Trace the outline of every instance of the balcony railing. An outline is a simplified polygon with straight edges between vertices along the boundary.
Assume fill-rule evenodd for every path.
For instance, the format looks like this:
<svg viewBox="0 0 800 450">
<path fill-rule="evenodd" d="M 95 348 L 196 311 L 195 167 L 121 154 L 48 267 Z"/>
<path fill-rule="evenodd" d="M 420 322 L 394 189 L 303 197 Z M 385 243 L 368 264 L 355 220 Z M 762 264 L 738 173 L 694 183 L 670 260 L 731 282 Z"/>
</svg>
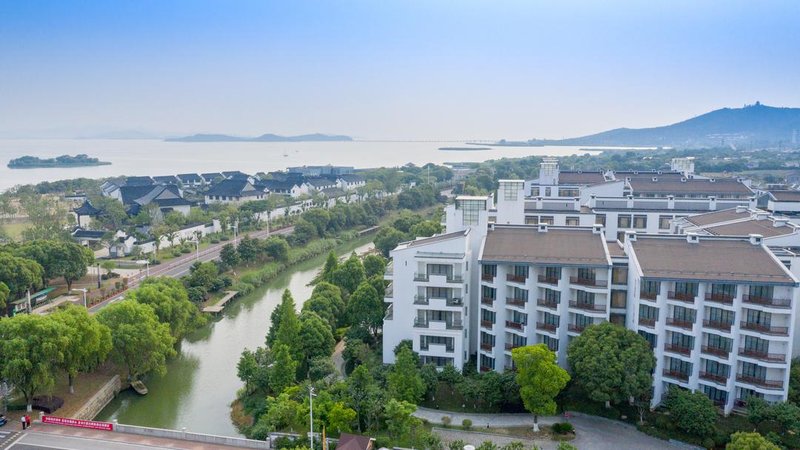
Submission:
<svg viewBox="0 0 800 450">
<path fill-rule="evenodd" d="M 766 334 L 785 336 L 788 336 L 788 327 L 783 327 L 769 326 L 757 323 L 751 322 L 746 322 L 744 321 L 739 324 L 742 329 L 756 331 Z"/>
<path fill-rule="evenodd" d="M 459 329 L 463 328 L 463 324 L 461 320 L 439 320 L 427 319 L 415 318 L 414 323 L 414 327 L 421 328 L 428 328 L 432 322 L 444 323 L 447 329 Z"/>
<path fill-rule="evenodd" d="M 756 359 L 767 362 L 785 362 L 786 358 L 786 354 L 776 353 L 769 353 L 764 351 L 760 351 L 752 349 L 740 348 L 739 351 L 739 355 L 747 357 Z"/>
<path fill-rule="evenodd" d="M 414 281 L 419 282 L 427 282 L 429 279 L 428 274 L 422 273 L 424 274 L 416 273 L 415 273 L 414 277 Z"/>
<path fill-rule="evenodd" d="M 525 324 L 524 324 L 520 322 L 511 321 L 507 320 L 505 323 L 506 327 L 518 330 L 523 330 Z"/>
<path fill-rule="evenodd" d="M 509 351 L 514 349 L 515 348 L 521 347 L 525 345 L 525 344 L 506 343 L 505 345 L 505 349 Z"/>
<path fill-rule="evenodd" d="M 485 351 L 491 351 L 492 347 L 493 349 L 493 344 L 489 343 L 481 343 L 480 346 L 481 349 Z"/>
<path fill-rule="evenodd" d="M 537 279 L 539 283 L 543 283 L 547 284 L 556 285 L 559 283 L 559 278 L 555 277 L 548 277 L 544 275 L 539 275 Z"/>
<path fill-rule="evenodd" d="M 768 297 L 747 295 L 743 295 L 743 302 L 747 303 L 780 308 L 791 308 L 791 299 L 770 298 Z"/>
<path fill-rule="evenodd" d="M 555 309 L 558 307 L 559 302 L 555 300 L 551 299 L 545 299 L 541 298 L 537 300 L 537 305 L 540 306 Z"/>
<path fill-rule="evenodd" d="M 683 372 L 671 370 L 665 370 L 662 372 L 663 376 L 672 378 L 684 381 L 688 381 L 689 378 L 689 374 Z"/>
<path fill-rule="evenodd" d="M 602 304 L 587 303 L 575 301 L 569 301 L 569 307 L 587 311 L 602 312 L 606 312 L 606 305 Z"/>
<path fill-rule="evenodd" d="M 554 332 L 557 330 L 557 325 L 555 324 L 541 322 L 537 322 L 535 327 L 539 330 L 543 330 L 547 331 Z"/>
<path fill-rule="evenodd" d="M 729 356 L 730 351 L 720 347 L 706 346 L 702 346 L 701 351 L 703 353 L 712 355 L 727 359 Z"/>
<path fill-rule="evenodd" d="M 414 304 L 419 305 L 429 305 L 431 300 L 445 300 L 447 306 L 462 306 L 463 302 L 462 298 L 458 297 L 441 298 L 437 297 L 430 297 L 422 296 L 416 295 L 418 296 L 414 296 Z"/>
<path fill-rule="evenodd" d="M 668 326 L 669 325 L 686 329 L 692 329 L 695 321 L 691 321 L 683 319 L 671 318 L 667 318 L 666 322 Z"/>
<path fill-rule="evenodd" d="M 493 282 L 495 277 L 495 275 L 490 273 L 482 273 L 481 279 L 484 281 Z"/>
<path fill-rule="evenodd" d="M 482 373 L 489 372 L 493 370 L 491 367 L 487 366 L 482 366 L 481 365 L 480 370 Z"/>
<path fill-rule="evenodd" d="M 699 375 L 701 379 L 712 381 L 723 385 L 727 383 L 728 377 L 727 375 L 717 374 L 709 372 L 701 371 Z"/>
<path fill-rule="evenodd" d="M 506 276 L 506 280 L 509 281 L 519 283 L 525 283 L 527 279 L 527 277 L 523 275 L 507 274 Z"/>
<path fill-rule="evenodd" d="M 507 297 L 506 300 L 506 304 L 510 305 L 524 308 L 527 302 L 527 299 L 519 298 Z"/>
<path fill-rule="evenodd" d="M 606 287 L 608 283 L 607 280 L 600 280 L 588 278 L 576 277 L 570 277 L 570 283 L 580 285 L 594 287 Z"/>
<path fill-rule="evenodd" d="M 658 293 L 659 292 L 641 291 L 640 292 L 640 297 L 641 299 L 652 300 L 656 300 Z"/>
<path fill-rule="evenodd" d="M 665 351 L 676 353 L 684 355 L 690 355 L 692 349 L 689 347 L 687 347 L 675 344 L 666 344 L 665 347 Z"/>
<path fill-rule="evenodd" d="M 386 312 L 384 319 L 385 320 L 393 320 L 393 304 L 390 304 L 387 309 Z"/>
<path fill-rule="evenodd" d="M 583 332 L 588 325 L 580 324 L 569 324 L 568 327 L 568 331 L 580 333 L 581 332 Z"/>
<path fill-rule="evenodd" d="M 651 328 L 655 327 L 656 318 L 646 318 L 640 317 L 638 323 L 643 326 L 651 327 Z"/>
<path fill-rule="evenodd" d="M 427 297 L 423 296 L 416 295 L 415 297 L 414 295 L 414 301 L 413 303 L 417 305 L 427 305 L 429 304 L 429 300 Z"/>
<path fill-rule="evenodd" d="M 715 293 L 705 293 L 705 300 L 711 302 L 721 303 L 726 304 L 732 304 L 734 296 L 729 294 Z"/>
<path fill-rule="evenodd" d="M 494 298 L 490 297 L 481 297 L 481 303 L 487 305 L 492 305 L 495 300 Z"/>
<path fill-rule="evenodd" d="M 428 351 L 429 349 L 429 345 L 437 345 L 444 346 L 445 348 L 445 352 L 448 353 L 453 353 L 454 351 L 454 346 L 450 345 L 436 344 L 430 344 L 428 345 L 421 345 L 420 348 L 421 351 Z"/>
<path fill-rule="evenodd" d="M 729 332 L 733 324 L 725 322 L 710 320 L 704 320 L 703 323 L 704 327 L 711 328 L 724 331 Z"/>
<path fill-rule="evenodd" d="M 668 291 L 668 299 L 693 303 L 695 298 L 697 294 L 692 293 L 680 292 Z"/>
<path fill-rule="evenodd" d="M 394 271 L 394 262 L 392 261 L 386 266 L 384 274 L 386 276 L 392 276 Z"/>
<path fill-rule="evenodd" d="M 493 326 L 494 323 L 492 321 L 486 320 L 481 320 L 480 323 L 481 327 L 487 329 L 491 330 Z"/>
<path fill-rule="evenodd" d="M 736 381 L 750 384 L 754 385 L 768 389 L 774 389 L 779 390 L 783 389 L 783 382 L 779 380 L 771 380 L 738 374 L 736 377 Z"/>
</svg>

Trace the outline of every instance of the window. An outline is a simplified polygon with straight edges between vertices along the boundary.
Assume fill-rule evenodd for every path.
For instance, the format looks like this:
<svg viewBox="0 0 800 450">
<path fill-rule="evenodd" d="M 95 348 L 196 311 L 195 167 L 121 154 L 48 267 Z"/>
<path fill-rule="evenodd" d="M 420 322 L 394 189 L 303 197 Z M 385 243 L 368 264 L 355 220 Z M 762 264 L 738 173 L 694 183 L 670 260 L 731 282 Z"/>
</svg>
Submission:
<svg viewBox="0 0 800 450">
<path fill-rule="evenodd" d="M 625 241 L 625 234 L 627 234 L 623 231 L 619 231 L 618 233 L 617 231 L 617 240 L 624 243 Z"/>
<path fill-rule="evenodd" d="M 578 290 L 576 293 L 576 302 L 578 306 L 594 306 L 595 298 L 595 294 L 586 291 Z"/>
<path fill-rule="evenodd" d="M 670 356 L 669 360 L 668 367 L 671 372 L 677 372 L 688 376 L 688 375 L 692 373 L 692 364 L 686 361 L 676 358 L 671 358 Z"/>
<path fill-rule="evenodd" d="M 494 370 L 495 368 L 495 362 L 494 358 L 481 354 L 480 357 L 480 365 L 482 370 Z"/>
<path fill-rule="evenodd" d="M 544 299 L 549 303 L 554 303 L 558 304 L 560 301 L 560 291 L 558 291 L 550 289 L 544 289 Z"/>
<path fill-rule="evenodd" d="M 519 182 L 500 182 L 500 187 L 504 192 L 504 200 L 509 201 L 516 201 L 518 198 L 518 188 Z"/>
<path fill-rule="evenodd" d="M 707 313 L 707 321 L 712 322 L 719 323 L 727 325 L 732 325 L 735 320 L 735 312 L 726 310 L 720 308 L 710 307 Z"/>
<path fill-rule="evenodd" d="M 766 312 L 748 309 L 746 309 L 746 322 L 751 324 L 769 327 L 771 323 L 771 314 Z"/>
<path fill-rule="evenodd" d="M 766 368 L 753 363 L 743 362 L 742 365 L 742 370 L 741 374 L 746 377 L 750 377 L 762 380 L 766 380 Z"/>
<path fill-rule="evenodd" d="M 487 345 L 494 346 L 496 341 L 496 337 L 493 335 L 482 331 L 480 334 L 481 336 L 481 344 Z"/>
<path fill-rule="evenodd" d="M 714 360 L 705 360 L 705 372 L 713 375 L 727 378 L 730 373 L 730 366 L 726 364 L 721 363 Z"/>
<path fill-rule="evenodd" d="M 680 294 L 683 296 L 688 296 L 693 297 L 697 296 L 698 290 L 698 283 L 688 282 L 675 282 L 675 294 Z"/>
<path fill-rule="evenodd" d="M 427 287 L 426 290 L 427 298 L 431 298 L 448 299 L 452 297 L 451 288 L 433 287 Z"/>
<path fill-rule="evenodd" d="M 627 302 L 627 292 L 620 290 L 611 290 L 611 308 L 626 308 Z"/>
<path fill-rule="evenodd" d="M 427 275 L 445 276 L 451 279 L 453 272 L 453 265 L 435 264 L 427 264 Z"/>
<path fill-rule="evenodd" d="M 527 345 L 527 338 L 511 333 L 506 333 L 506 342 L 511 344 L 514 347 L 521 347 Z"/>
<path fill-rule="evenodd" d="M 462 211 L 462 216 L 464 225 L 477 225 L 479 221 L 480 212 L 486 209 L 485 206 L 485 200 L 460 200 L 458 205 Z"/>
<path fill-rule="evenodd" d="M 693 323 L 695 320 L 696 312 L 695 310 L 679 306 L 675 306 L 673 310 L 673 318 L 680 321 L 691 322 Z"/>
<path fill-rule="evenodd" d="M 604 226 L 606 225 L 606 215 L 604 214 L 597 214 L 595 217 L 595 224 L 600 224 Z"/>
<path fill-rule="evenodd" d="M 618 216 L 617 224 L 618 228 L 630 228 L 631 226 L 631 216 L 629 215 L 622 215 Z"/>
<path fill-rule="evenodd" d="M 546 279 L 553 279 L 557 280 L 561 278 L 561 269 L 562 268 L 558 267 L 549 266 L 545 268 L 545 274 L 544 274 Z"/>
<path fill-rule="evenodd" d="M 553 225 L 554 223 L 554 217 L 552 216 L 541 216 L 539 220 L 539 223 L 542 224 Z"/>
<path fill-rule="evenodd" d="M 657 343 L 657 335 L 653 334 L 639 329 L 638 334 L 646 339 L 652 348 L 656 348 L 655 347 Z"/>
<path fill-rule="evenodd" d="M 646 229 L 647 225 L 647 216 L 645 215 L 635 215 L 633 218 L 633 228 L 638 229 Z"/>
<path fill-rule="evenodd" d="M 540 194 L 540 188 L 536 186 L 533 186 L 531 187 L 530 196 L 534 197 L 538 197 Z"/>
<path fill-rule="evenodd" d="M 707 346 L 711 348 L 722 350 L 728 352 L 730 352 L 732 348 L 732 339 L 723 337 L 715 334 L 707 334 Z"/>
<path fill-rule="evenodd" d="M 772 299 L 773 297 L 773 287 L 771 286 L 757 285 L 753 285 L 749 287 L 749 295 L 751 298 Z"/>
<path fill-rule="evenodd" d="M 544 323 L 548 325 L 553 325 L 557 327 L 559 326 L 560 319 L 559 316 L 552 314 L 548 313 L 544 313 Z"/>
<path fill-rule="evenodd" d="M 566 219 L 566 226 L 579 226 L 580 220 L 579 222 L 579 217 L 575 216 L 567 216 Z"/>
<path fill-rule="evenodd" d="M 613 323 L 613 324 L 625 327 L 626 318 L 626 314 L 615 313 L 611 313 L 610 315 L 609 322 Z"/>
<path fill-rule="evenodd" d="M 525 219 L 525 224 L 530 225 L 534 225 L 538 224 L 538 217 L 536 216 L 526 216 Z"/>
<path fill-rule="evenodd" d="M 580 195 L 579 189 L 573 188 L 559 188 L 559 196 L 562 197 L 579 197 Z"/>
<path fill-rule="evenodd" d="M 515 287 L 511 287 L 510 292 L 511 290 L 510 295 L 512 299 L 522 300 L 523 301 L 527 302 L 528 298 L 528 290 Z"/>
<path fill-rule="evenodd" d="M 556 338 L 551 337 L 546 335 L 540 335 L 541 343 L 544 343 L 551 351 L 556 352 L 558 351 L 559 345 L 559 340 Z"/>
<path fill-rule="evenodd" d="M 658 308 L 645 305 L 640 305 L 639 314 L 639 318 L 642 319 L 658 320 Z"/>
<path fill-rule="evenodd" d="M 545 190 L 545 197 L 550 197 L 551 195 L 551 187 L 546 187 Z"/>
<path fill-rule="evenodd" d="M 481 320 L 484 321 L 489 321 L 487 322 L 495 323 L 496 319 L 496 313 L 486 309 L 481 309 Z"/>
<path fill-rule="evenodd" d="M 709 397 L 715 404 L 723 405 L 727 403 L 727 398 L 728 394 L 726 391 L 710 386 L 705 385 L 701 385 L 702 390 L 705 395 Z"/>
<path fill-rule="evenodd" d="M 582 329 L 588 326 L 593 324 L 593 319 L 587 316 L 585 316 L 581 314 L 575 314 L 575 319 L 574 324 L 575 324 L 577 328 Z"/>
<path fill-rule="evenodd" d="M 688 348 L 690 349 L 694 347 L 694 338 L 691 336 L 673 332 L 671 335 L 670 343 L 674 346 L 684 348 Z"/>
<path fill-rule="evenodd" d="M 527 324 L 527 314 L 516 311 L 510 311 L 511 313 L 509 316 L 509 320 L 512 322 L 519 323 L 525 325 Z"/>
<path fill-rule="evenodd" d="M 614 265 L 612 269 L 612 283 L 615 284 L 623 284 L 621 285 L 627 284 L 628 272 L 628 268 L 625 266 Z"/>
<path fill-rule="evenodd" d="M 670 229 L 670 225 L 672 218 L 672 216 L 666 216 L 663 215 L 659 216 L 659 229 L 662 230 L 668 230 Z"/>
<path fill-rule="evenodd" d="M 577 276 L 578 280 L 595 281 L 596 279 L 596 274 L 595 269 L 589 268 L 579 268 L 577 272 Z"/>
<path fill-rule="evenodd" d="M 487 264 L 482 266 L 482 274 L 490 278 L 494 278 L 496 276 L 497 272 L 497 266 L 494 264 Z"/>
<path fill-rule="evenodd" d="M 769 345 L 769 341 L 767 340 L 751 336 L 745 336 L 744 345 L 744 349 L 749 352 L 762 353 L 768 353 Z"/>
<path fill-rule="evenodd" d="M 496 289 L 491 287 L 486 286 L 482 286 L 482 297 L 494 300 L 496 299 Z"/>
<path fill-rule="evenodd" d="M 716 283 L 712 285 L 711 292 L 713 296 L 720 298 L 732 298 L 736 296 L 736 285 L 730 284 L 716 284 Z"/>
</svg>

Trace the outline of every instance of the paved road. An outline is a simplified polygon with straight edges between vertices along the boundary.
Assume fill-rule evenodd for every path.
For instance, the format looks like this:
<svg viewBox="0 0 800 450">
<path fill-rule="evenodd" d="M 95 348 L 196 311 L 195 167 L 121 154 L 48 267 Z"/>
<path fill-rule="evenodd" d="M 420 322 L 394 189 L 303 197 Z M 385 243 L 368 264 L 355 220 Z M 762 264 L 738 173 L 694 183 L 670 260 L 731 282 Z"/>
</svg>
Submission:
<svg viewBox="0 0 800 450">
<path fill-rule="evenodd" d="M 189 273 L 192 265 L 197 261 L 204 262 L 215 260 L 219 258 L 222 247 L 230 242 L 223 242 L 211 245 L 197 254 L 195 253 L 187 254 L 159 265 L 150 267 L 149 276 L 159 276 L 180 277 Z M 264 230 L 252 232 L 245 236 L 253 238 L 262 239 L 272 235 L 288 235 L 293 231 L 294 227 L 288 227 L 268 232 Z M 94 313 L 106 306 L 124 297 L 126 291 L 123 292 L 89 308 L 90 312 Z M 148 274 L 144 271 L 128 278 L 128 283 L 129 289 L 135 288 Z"/>
<path fill-rule="evenodd" d="M 13 442 L 17 434 L 17 431 L 13 429 L 12 423 L 8 423 L 0 429 L 0 450 L 6 449 L 11 442 Z M 19 424 L 13 424 L 16 425 L 19 427 Z"/>
</svg>

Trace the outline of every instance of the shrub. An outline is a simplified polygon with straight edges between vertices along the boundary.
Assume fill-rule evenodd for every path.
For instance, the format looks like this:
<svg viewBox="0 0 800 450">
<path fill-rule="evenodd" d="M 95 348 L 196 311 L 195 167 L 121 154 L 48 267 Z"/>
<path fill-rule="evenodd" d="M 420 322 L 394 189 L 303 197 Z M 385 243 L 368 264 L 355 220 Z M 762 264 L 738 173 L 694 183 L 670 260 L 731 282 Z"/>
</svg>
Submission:
<svg viewBox="0 0 800 450">
<path fill-rule="evenodd" d="M 456 441 L 451 441 L 448 445 L 448 449 L 451 450 L 462 450 L 467 444 L 465 441 L 461 440 L 454 440 Z"/>
<path fill-rule="evenodd" d="M 572 424 L 568 422 L 563 422 L 561 423 L 554 423 L 551 427 L 552 431 L 557 434 L 566 434 L 571 433 L 575 430 Z"/>
<path fill-rule="evenodd" d="M 223 235 L 221 237 L 220 235 L 220 240 L 223 241 L 228 241 L 231 239 L 227 236 Z"/>
<path fill-rule="evenodd" d="M 462 426 L 465 430 L 469 430 L 471 428 L 473 424 L 471 420 L 469 419 L 463 419 L 462 422 Z"/>
<path fill-rule="evenodd" d="M 192 250 L 190 248 L 184 247 L 180 249 L 180 252 L 183 254 L 187 254 L 191 252 Z"/>
<path fill-rule="evenodd" d="M 220 240 L 216 238 L 212 238 L 210 241 L 211 244 L 219 244 L 220 242 Z"/>
<path fill-rule="evenodd" d="M 171 254 L 172 254 L 173 257 L 177 257 L 181 256 L 181 251 L 179 250 L 173 250 Z"/>
<path fill-rule="evenodd" d="M 443 416 L 441 419 L 442 424 L 447 427 L 448 426 L 451 424 L 452 420 L 450 416 Z"/>
</svg>

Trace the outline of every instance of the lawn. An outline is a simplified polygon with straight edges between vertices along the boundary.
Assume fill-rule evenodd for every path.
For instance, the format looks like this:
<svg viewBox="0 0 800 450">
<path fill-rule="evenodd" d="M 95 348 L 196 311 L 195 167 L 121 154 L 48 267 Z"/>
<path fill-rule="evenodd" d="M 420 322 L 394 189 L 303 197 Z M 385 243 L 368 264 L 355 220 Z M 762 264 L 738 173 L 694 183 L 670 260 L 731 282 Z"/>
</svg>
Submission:
<svg viewBox="0 0 800 450">
<path fill-rule="evenodd" d="M 26 221 L 14 221 L 14 222 L 2 224 L 2 228 L 13 240 L 17 241 L 21 241 L 23 231 L 31 227 L 31 223 Z"/>
</svg>

